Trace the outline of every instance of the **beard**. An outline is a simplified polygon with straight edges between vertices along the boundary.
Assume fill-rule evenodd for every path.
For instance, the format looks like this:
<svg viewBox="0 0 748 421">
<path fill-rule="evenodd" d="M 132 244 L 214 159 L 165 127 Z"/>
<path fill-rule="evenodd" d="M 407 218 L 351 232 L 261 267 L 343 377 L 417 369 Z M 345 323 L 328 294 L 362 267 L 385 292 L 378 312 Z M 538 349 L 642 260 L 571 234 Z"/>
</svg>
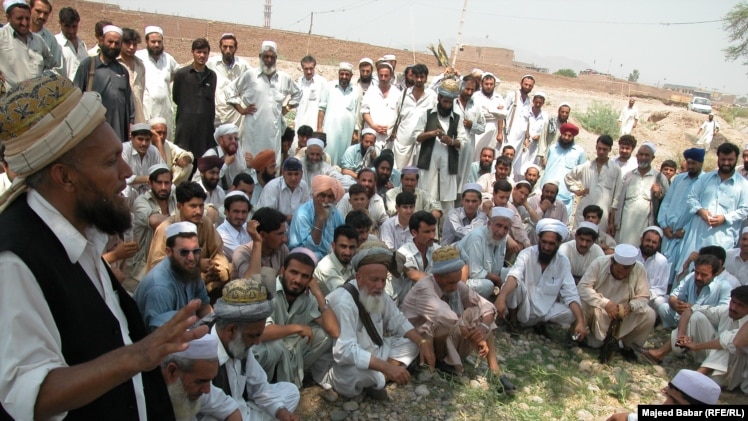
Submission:
<svg viewBox="0 0 748 421">
<path fill-rule="evenodd" d="M 542 264 L 549 264 L 556 255 L 557 251 L 557 249 L 552 252 L 545 252 L 539 249 L 538 261 Z"/>
<path fill-rule="evenodd" d="M 223 53 L 222 56 L 222 60 L 225 62 L 232 62 L 234 59 L 234 54 L 230 53 Z"/>
<path fill-rule="evenodd" d="M 290 295 L 294 297 L 298 297 L 305 293 L 306 289 L 299 291 L 292 290 L 288 285 L 286 280 L 285 277 L 281 276 L 280 279 L 282 285 L 284 290 L 284 293 Z"/>
<path fill-rule="evenodd" d="M 238 149 L 238 144 L 235 142 L 231 142 L 224 148 L 223 149 L 224 151 L 227 156 L 231 156 L 235 155 Z"/>
<path fill-rule="evenodd" d="M 275 178 L 275 176 L 274 174 L 263 171 L 260 175 L 260 177 L 263 181 L 266 184 Z"/>
<path fill-rule="evenodd" d="M 651 161 L 637 161 L 638 165 L 638 169 L 640 169 L 642 170 L 650 168 L 651 164 Z"/>
<path fill-rule="evenodd" d="M 110 60 L 116 60 L 120 54 L 120 49 L 110 48 L 107 46 L 103 45 L 99 45 L 100 50 L 102 54 L 105 57 Z"/>
<path fill-rule="evenodd" d="M 313 162 L 308 156 L 306 157 L 305 158 L 305 171 L 309 173 L 314 173 L 320 170 L 322 165 L 322 162 Z"/>
<path fill-rule="evenodd" d="M 488 162 L 484 164 L 485 163 L 481 162 L 479 164 L 479 168 L 481 172 L 490 172 L 491 168 L 492 162 Z"/>
<path fill-rule="evenodd" d="M 447 117 L 451 115 L 452 109 L 451 108 L 447 109 L 443 107 L 442 107 L 440 103 L 437 103 L 437 110 L 440 116 L 443 117 Z"/>
<path fill-rule="evenodd" d="M 212 180 L 206 179 L 207 178 L 201 176 L 203 186 L 208 190 L 212 190 L 216 189 L 217 185 L 218 185 L 219 179 Z"/>
<path fill-rule="evenodd" d="M 267 66 L 263 63 L 261 66 L 262 73 L 266 75 L 267 76 L 269 76 L 275 73 L 276 71 L 276 67 L 275 65 L 269 66 Z"/>
<path fill-rule="evenodd" d="M 201 403 L 199 399 L 192 401 L 189 399 L 181 378 L 174 383 L 166 386 L 167 388 L 174 412 L 176 420 L 180 421 L 192 419 L 201 410 Z"/>
<path fill-rule="evenodd" d="M 653 247 L 647 246 L 641 246 L 640 248 L 643 256 L 647 256 L 648 257 L 654 255 L 656 251 Z"/>
<path fill-rule="evenodd" d="M 369 293 L 363 289 L 359 291 L 360 301 L 366 310 L 371 314 L 383 314 L 385 308 L 385 304 L 384 299 L 382 295 L 376 296 L 367 294 Z"/>
<path fill-rule="evenodd" d="M 155 47 L 147 46 L 146 48 L 150 56 L 160 56 L 163 52 L 163 47 Z"/>
<path fill-rule="evenodd" d="M 159 191 L 151 189 L 152 196 L 159 200 L 165 200 L 169 197 L 171 192 L 170 190 L 166 191 L 167 190 L 161 191 L 159 189 Z"/>
<path fill-rule="evenodd" d="M 572 140 L 568 142 L 564 141 L 561 138 L 560 140 L 559 138 L 558 143 L 561 147 L 565 149 L 569 149 L 574 144 L 574 140 L 572 138 Z"/>
<path fill-rule="evenodd" d="M 183 266 L 174 258 L 169 258 L 171 270 L 176 274 L 179 279 L 186 283 L 192 282 L 200 279 L 200 267 L 197 263 L 193 269 L 189 269 Z"/>
<path fill-rule="evenodd" d="M 131 228 L 131 214 L 123 197 L 118 194 L 111 199 L 104 198 L 102 194 L 97 192 L 92 200 L 77 200 L 75 210 L 77 217 L 88 223 L 93 225 L 98 229 L 103 232 L 110 235 L 121 234 Z M 91 185 L 86 185 L 83 190 L 92 191 Z"/>
<path fill-rule="evenodd" d="M 731 165 L 727 164 L 729 165 L 723 165 L 719 166 L 719 170 L 718 170 L 720 174 L 731 174 L 735 169 L 735 165 Z"/>
<path fill-rule="evenodd" d="M 240 333 L 237 333 L 234 339 L 233 339 L 228 343 L 227 350 L 231 356 L 235 359 L 244 361 L 247 357 L 248 353 L 248 347 L 245 346 L 244 342 Z"/>
</svg>

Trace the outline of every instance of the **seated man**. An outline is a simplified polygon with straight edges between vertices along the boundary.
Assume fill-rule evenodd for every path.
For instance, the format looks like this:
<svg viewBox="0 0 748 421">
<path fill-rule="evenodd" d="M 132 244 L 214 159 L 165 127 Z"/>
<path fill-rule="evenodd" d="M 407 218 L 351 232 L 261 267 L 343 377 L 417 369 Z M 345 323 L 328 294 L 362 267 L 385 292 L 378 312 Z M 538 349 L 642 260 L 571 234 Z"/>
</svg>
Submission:
<svg viewBox="0 0 748 421">
<path fill-rule="evenodd" d="M 486 174 L 494 174 L 495 170 L 493 164 L 495 156 L 495 150 L 491 147 L 484 147 L 480 152 L 479 160 L 471 163 L 470 168 L 469 175 L 465 183 L 476 183 L 480 177 Z"/>
<path fill-rule="evenodd" d="M 250 348 L 258 344 L 266 326 L 266 319 L 273 313 L 272 302 L 265 286 L 258 276 L 251 279 L 236 279 L 226 285 L 223 296 L 217 302 L 214 310 L 216 323 L 212 330 L 212 334 L 216 335 L 220 342 L 217 347 L 219 363 L 219 375 L 213 379 L 213 385 L 221 389 L 238 404 L 244 420 L 268 419 L 299 420 L 298 416 L 293 413 L 297 408 L 300 397 L 298 388 L 291 383 L 283 382 L 269 384 L 266 373 L 257 362 Z"/>
<path fill-rule="evenodd" d="M 726 259 L 724 265 L 725 270 L 737 278 L 742 285 L 748 284 L 748 227 L 744 227 L 741 232 L 741 235 L 738 242 L 738 247 L 726 251 Z"/>
<path fill-rule="evenodd" d="M 611 356 L 612 350 L 619 348 L 619 343 L 623 343 L 622 353 L 626 359 L 636 358 L 634 353 L 629 349 L 633 346 L 642 346 L 652 332 L 656 317 L 655 313 L 648 305 L 650 294 L 644 266 L 636 260 L 639 252 L 635 246 L 628 244 L 619 244 L 615 249 L 614 255 L 600 257 L 593 262 L 583 276 L 578 285 L 579 294 L 590 334 L 587 338 L 587 344 L 592 347 L 599 348 L 606 345 L 602 350 L 600 360 L 605 363 Z"/>
<path fill-rule="evenodd" d="M 198 172 L 193 179 L 206 193 L 205 206 L 210 209 L 205 213 L 214 223 L 218 223 L 222 222 L 222 216 L 218 212 L 225 200 L 225 192 L 223 188 L 220 184 L 220 171 L 224 164 L 224 159 L 216 156 L 206 156 L 198 159 L 197 162 Z"/>
<path fill-rule="evenodd" d="M 531 163 L 525 163 L 522 169 L 523 171 L 523 179 L 529 182 L 531 187 L 531 192 L 529 196 L 530 198 L 539 194 L 540 186 L 537 186 L 537 183 L 540 178 L 540 173 L 541 169 L 538 165 Z"/>
<path fill-rule="evenodd" d="M 407 368 L 417 357 L 420 349 L 420 364 L 427 363 L 433 371 L 435 363 L 434 351 L 432 342 L 424 338 L 403 315 L 392 300 L 384 292 L 388 270 L 394 259 L 392 251 L 379 247 L 373 247 L 358 251 L 352 262 L 356 275 L 355 279 L 338 288 L 328 296 L 329 303 L 336 315 L 340 326 L 340 336 L 333 345 L 333 354 L 334 363 L 321 383 L 324 389 L 333 389 L 341 395 L 350 398 L 364 391 L 374 400 L 387 400 L 386 382 L 393 381 L 401 385 L 407 384 L 411 378 Z M 385 330 L 391 334 L 385 336 Z"/>
<path fill-rule="evenodd" d="M 516 331 L 517 322 L 525 326 L 536 326 L 536 332 L 549 337 L 545 324 L 550 322 L 558 324 L 565 328 L 571 327 L 573 322 L 572 334 L 576 341 L 583 339 L 586 333 L 580 299 L 571 272 L 570 264 L 565 256 L 558 254 L 562 239 L 568 236 L 568 229 L 565 224 L 553 219 L 541 219 L 537 225 L 539 244 L 523 250 L 519 254 L 515 263 L 509 271 L 504 285 L 495 302 L 498 316 L 503 318 L 508 308 L 510 328 Z"/>
<path fill-rule="evenodd" d="M 638 350 L 641 354 L 654 363 L 659 364 L 670 351 L 680 355 L 687 351 L 700 366 L 698 371 L 706 375 L 710 375 L 714 381 L 727 390 L 732 390 L 739 386 L 743 393 L 748 393 L 748 380 L 744 374 L 748 364 L 748 358 L 745 353 L 745 348 L 737 348 L 733 342 L 740 328 L 748 322 L 748 286 L 739 286 L 731 291 L 729 304 L 714 306 L 694 306 L 685 310 L 678 323 L 678 328 L 671 333 L 671 340 L 666 342 L 661 348 L 654 350 Z"/>
<path fill-rule="evenodd" d="M 566 207 L 562 201 L 557 200 L 557 196 L 559 188 L 559 181 L 547 181 L 541 188 L 541 194 L 538 196 L 534 196 L 528 199 L 528 205 L 533 207 L 538 215 L 542 218 L 549 218 L 556 219 L 568 225 L 569 219 Z M 564 238 L 565 242 L 568 239 Z"/>
<path fill-rule="evenodd" d="M 127 203 L 132 203 L 138 195 L 148 191 L 148 170 L 151 166 L 165 163 L 156 147 L 151 144 L 151 126 L 145 123 L 133 124 L 130 131 L 130 140 L 122 144 L 122 158 L 130 167 L 133 174 L 127 178 L 127 183 L 128 187 L 123 191 L 123 195 L 129 199 Z"/>
<path fill-rule="evenodd" d="M 463 280 L 484 298 L 488 299 L 494 293 L 495 287 L 501 288 L 509 270 L 504 268 L 507 237 L 514 214 L 509 208 L 494 207 L 491 212 L 491 217 L 487 226 L 479 227 L 473 230 L 459 242 L 457 246 L 466 265 L 463 271 Z"/>
<path fill-rule="evenodd" d="M 525 180 L 519 180 L 514 186 L 511 193 L 510 203 L 517 211 L 520 220 L 528 237 L 532 239 L 536 237 L 535 230 L 535 224 L 542 218 L 542 214 L 539 214 L 534 207 L 529 205 L 528 199 L 531 192 L 532 188 L 529 182 Z"/>
<path fill-rule="evenodd" d="M 239 128 L 234 124 L 229 123 L 221 125 L 215 129 L 214 138 L 217 145 L 206 150 L 203 156 L 216 156 L 225 160 L 219 172 L 220 182 L 223 189 L 228 189 L 231 183 L 237 175 L 247 172 L 247 161 L 241 145 L 239 134 Z M 198 181 L 194 177 L 192 181 Z"/>
<path fill-rule="evenodd" d="M 354 144 L 348 147 L 344 153 L 340 161 L 341 173 L 357 179 L 359 173 L 362 169 L 372 167 L 373 162 L 379 154 L 379 148 L 375 146 L 376 132 L 370 128 L 366 128 L 361 131 L 361 139 L 359 144 Z"/>
<path fill-rule="evenodd" d="M 412 242 L 412 238 L 409 228 L 409 222 L 414 210 L 416 199 L 412 192 L 401 192 L 396 199 L 396 206 L 397 214 L 387 219 L 382 225 L 380 229 L 380 237 L 390 250 L 397 250 L 403 245 L 408 242 Z"/>
<path fill-rule="evenodd" d="M 364 168 L 359 173 L 357 179 L 357 183 L 364 187 L 368 204 L 367 208 L 359 210 L 368 210 L 369 215 L 374 224 L 374 229 L 377 230 L 384 222 L 388 217 L 385 210 L 384 201 L 380 195 L 376 194 L 375 173 L 371 168 Z M 353 192 L 346 193 L 338 203 L 337 208 L 344 218 L 350 211 L 354 209 L 353 200 L 348 200 L 352 194 L 358 194 L 359 190 L 357 189 Z"/>
<path fill-rule="evenodd" d="M 693 263 L 699 256 L 707 254 L 717 257 L 720 263 L 720 267 L 715 276 L 716 279 L 724 281 L 729 285 L 731 289 L 741 285 L 737 278 L 727 271 L 725 269 L 724 264 L 726 260 L 726 250 L 720 246 L 714 245 L 702 247 L 698 252 L 691 252 L 683 264 L 681 273 L 677 276 L 677 280 L 684 279 L 687 275 L 686 273 Z"/>
<path fill-rule="evenodd" d="M 460 374 L 464 371 L 463 360 L 474 350 L 482 357 L 486 358 L 491 373 L 501 381 L 500 393 L 516 389 L 507 378 L 501 374 L 497 359 L 494 337 L 496 310 L 493 305 L 460 280 L 462 268 L 466 262 L 460 259 L 461 252 L 453 246 L 444 246 L 434 253 L 434 266 L 430 274 L 419 280 L 407 295 L 401 307 L 403 314 L 422 336 L 433 341 L 437 361 L 436 367 L 452 373 Z M 507 219 L 504 233 L 509 229 Z"/>
<path fill-rule="evenodd" d="M 307 253 L 312 254 L 308 250 L 292 252 L 286 259 L 276 279 L 276 292 L 272 301 L 273 312 L 267 320 L 265 330 L 260 338 L 261 343 L 253 347 L 254 356 L 268 375 L 278 381 L 294 383 L 297 387 L 301 387 L 305 370 L 311 370 L 314 377 L 321 378 L 329 367 L 325 359 L 319 360 L 320 356 L 330 351 L 333 342 L 339 335 L 340 329 L 335 315 L 327 304 L 317 281 L 311 277 L 316 263 Z"/>
<path fill-rule="evenodd" d="M 176 187 L 177 214 L 168 218 L 156 228 L 149 252 L 146 266 L 148 271 L 166 257 L 166 229 L 173 223 L 185 221 L 197 225 L 198 242 L 201 252 L 199 256 L 199 267 L 209 295 L 214 299 L 220 296 L 223 285 L 228 282 L 231 271 L 231 265 L 223 252 L 223 245 L 220 236 L 208 218 L 204 214 L 204 204 L 206 196 L 205 191 L 195 182 L 185 182 Z"/>
<path fill-rule="evenodd" d="M 200 277 L 200 267 L 199 263 L 201 251 L 198 244 L 197 227 L 191 222 L 176 222 L 168 226 L 166 230 L 166 257 L 147 273 L 135 291 L 134 297 L 147 328 L 152 331 L 167 322 L 183 307 L 194 299 L 199 299 L 202 303 L 197 315 L 203 317 L 212 311 L 205 284 Z"/>
<path fill-rule="evenodd" d="M 649 304 L 656 312 L 660 305 L 668 302 L 667 294 L 670 269 L 670 265 L 666 257 L 659 252 L 663 237 L 663 232 L 658 226 L 650 226 L 645 229 L 641 237 L 640 250 L 638 261 L 644 265 L 647 275 L 651 295 Z"/>
<path fill-rule="evenodd" d="M 447 215 L 447 220 L 444 224 L 441 241 L 441 245 L 453 245 L 459 241 L 473 229 L 481 226 L 485 226 L 487 222 L 487 217 L 485 213 L 480 210 L 481 200 L 481 185 L 474 183 L 468 183 L 463 186 L 462 197 L 462 207 L 455 208 L 449 211 Z"/>
<path fill-rule="evenodd" d="M 430 212 L 438 219 L 442 217 L 442 211 L 440 203 L 434 199 L 430 193 L 417 187 L 419 178 L 418 168 L 414 166 L 409 166 L 402 169 L 401 180 L 401 184 L 387 191 L 385 195 L 385 208 L 388 215 L 393 216 L 396 212 L 395 208 L 397 195 L 402 192 L 410 192 L 415 195 L 416 201 L 414 211 L 416 212 L 421 210 Z"/>
<path fill-rule="evenodd" d="M 188 349 L 168 355 L 161 364 L 161 371 L 168 388 L 169 395 L 174 412 L 174 417 L 178 420 L 197 420 L 198 415 L 202 421 L 211 419 L 233 421 L 241 421 L 242 417 L 239 409 L 239 405 L 219 388 L 210 383 L 217 375 L 219 367 L 218 352 L 218 340 L 215 336 L 208 334 L 200 338 L 190 341 Z"/>
<path fill-rule="evenodd" d="M 156 147 L 165 163 L 171 170 L 173 177 L 173 184 L 177 185 L 184 181 L 187 181 L 193 169 L 194 156 L 192 152 L 182 149 L 168 139 L 168 127 L 166 119 L 161 117 L 153 117 L 148 122 L 151 128 L 152 138 L 152 144 Z"/>
<path fill-rule="evenodd" d="M 319 286 L 324 296 L 326 296 L 354 276 L 354 271 L 350 263 L 358 248 L 358 232 L 350 225 L 345 224 L 336 228 L 334 232 L 334 237 L 331 248 L 331 252 L 319 261 L 314 271 L 313 276 L 319 282 Z"/>
<path fill-rule="evenodd" d="M 221 237 L 223 244 L 223 251 L 227 258 L 232 259 L 234 251 L 240 246 L 249 243 L 251 239 L 247 231 L 247 219 L 251 206 L 249 198 L 245 193 L 237 190 L 227 194 L 223 204 L 225 219 L 223 223 L 217 227 L 217 231 Z"/>
<path fill-rule="evenodd" d="M 266 184 L 276 178 L 277 167 L 276 160 L 276 154 L 274 150 L 266 149 L 257 154 L 252 160 L 252 164 L 251 164 L 255 179 L 255 187 L 252 198 L 250 197 L 251 202 L 255 207 L 259 200 L 262 190 Z"/>
<path fill-rule="evenodd" d="M 344 191 L 339 181 L 331 177 L 321 175 L 314 178 L 312 185 L 312 199 L 301 205 L 294 215 L 289 230 L 289 248 L 304 247 L 313 251 L 319 260 L 329 252 L 333 237 L 334 229 L 343 224 L 343 218 L 334 204 L 342 199 Z"/>
<path fill-rule="evenodd" d="M 512 159 L 503 155 L 496 158 L 496 159 L 493 173 L 488 173 L 480 176 L 476 182 L 481 188 L 482 196 L 484 200 L 490 200 L 495 182 L 503 179 L 513 186 L 514 181 L 510 176 L 512 163 Z"/>
<path fill-rule="evenodd" d="M 321 162 L 327 165 L 328 168 L 340 168 L 336 166 L 332 167 L 332 161 L 330 155 L 325 151 L 323 151 L 326 145 L 326 134 L 324 133 L 311 131 L 311 127 L 307 126 L 301 126 L 297 132 L 298 142 L 297 146 L 292 153 L 289 153 L 290 156 L 294 156 L 298 159 L 304 161 L 304 158 L 309 157 L 310 147 L 318 146 L 323 150 L 319 150 L 319 155 L 320 161 L 314 161 L 317 162 Z M 298 134 L 298 132 L 304 130 L 308 135 L 306 136 Z M 311 177 L 307 181 L 310 186 Z"/>
<path fill-rule="evenodd" d="M 309 187 L 314 177 L 318 175 L 327 175 L 339 180 L 346 191 L 349 187 L 356 182 L 355 178 L 347 175 L 342 175 L 336 168 L 330 165 L 330 157 L 324 150 L 325 145 L 322 140 L 315 138 L 308 139 L 307 147 L 296 157 L 302 162 L 303 168 L 303 179 Z"/>
<path fill-rule="evenodd" d="M 596 205 L 589 205 L 584 208 L 583 213 L 584 221 L 589 222 L 598 226 L 598 236 L 596 244 L 600 246 L 603 251 L 606 255 L 610 255 L 614 253 L 614 249 L 617 244 L 614 238 L 606 232 L 607 228 L 606 226 L 602 227 L 602 230 L 599 229 L 599 225 L 603 215 L 603 209 Z"/>
<path fill-rule="evenodd" d="M 295 158 L 287 158 L 283 163 L 281 177 L 276 178 L 267 183 L 263 188 L 257 206 L 258 208 L 269 207 L 279 210 L 286 216 L 287 222 L 291 222 L 293 215 L 299 207 L 310 199 L 309 188 L 306 183 L 302 178 L 302 166 L 300 161 Z"/>
<path fill-rule="evenodd" d="M 513 191 L 512 185 L 506 180 L 499 180 L 492 186 L 493 196 L 490 200 L 485 200 L 482 204 L 483 211 L 487 213 L 494 207 L 504 207 L 510 209 L 514 214 L 511 227 L 509 232 L 508 251 L 512 258 L 507 260 L 512 261 L 514 256 L 522 249 L 532 246 L 532 242 L 529 237 L 521 219 L 517 208 L 510 202 L 510 198 Z"/>
<path fill-rule="evenodd" d="M 704 306 L 715 306 L 728 304 L 731 286 L 723 280 L 718 279 L 716 275 L 721 267 L 719 259 L 712 255 L 706 254 L 699 256 L 696 260 L 694 271 L 672 290 L 667 302 L 659 305 L 657 311 L 664 327 L 671 329 L 677 326 L 678 321 L 685 310 L 695 305 Z"/>
<path fill-rule="evenodd" d="M 373 166 L 376 178 L 376 193 L 384 199 L 388 191 L 401 184 L 401 174 L 399 170 L 394 167 L 394 153 L 388 149 L 384 149 L 373 162 Z"/>
<path fill-rule="evenodd" d="M 354 228 L 358 234 L 358 246 L 360 246 L 367 241 L 372 240 L 379 240 L 376 236 L 371 233 L 373 223 L 370 218 L 367 211 L 359 210 L 353 210 L 347 214 L 345 218 L 345 224 Z"/>
<path fill-rule="evenodd" d="M 257 231 L 262 240 L 261 266 L 272 268 L 278 272 L 289 253 L 289 250 L 286 244 L 288 240 L 287 231 L 286 216 L 278 210 L 270 208 L 261 208 L 256 211 L 252 217 L 252 221 L 258 222 Z M 249 242 L 236 248 L 232 257 L 233 270 L 232 279 L 236 279 L 246 277 L 247 272 L 253 248 L 253 242 Z"/>
<path fill-rule="evenodd" d="M 400 247 L 397 252 L 405 257 L 405 272 L 404 276 L 392 279 L 393 295 L 399 305 L 415 283 L 431 271 L 433 252 L 440 247 L 435 241 L 436 225 L 437 221 L 429 212 L 419 211 L 412 215 L 409 222 L 409 227 L 413 240 Z"/>
<path fill-rule="evenodd" d="M 563 243 L 559 249 L 559 253 L 567 258 L 570 262 L 571 272 L 575 282 L 577 285 L 586 270 L 595 259 L 604 255 L 603 251 L 595 242 L 597 239 L 599 226 L 590 222 L 582 221 L 579 225 L 575 233 L 574 240 Z"/>
</svg>

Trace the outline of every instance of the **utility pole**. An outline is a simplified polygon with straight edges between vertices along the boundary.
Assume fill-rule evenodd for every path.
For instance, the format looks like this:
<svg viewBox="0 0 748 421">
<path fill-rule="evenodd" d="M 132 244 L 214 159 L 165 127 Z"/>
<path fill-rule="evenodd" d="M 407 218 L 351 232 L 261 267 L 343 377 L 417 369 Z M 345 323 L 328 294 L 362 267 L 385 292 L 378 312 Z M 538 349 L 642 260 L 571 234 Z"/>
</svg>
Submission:
<svg viewBox="0 0 748 421">
<path fill-rule="evenodd" d="M 456 42 L 454 53 L 452 60 L 452 67 L 455 67 L 457 57 L 460 46 L 461 37 L 462 33 L 462 29 L 464 22 L 465 16 L 467 9 L 467 4 L 468 0 L 464 0 L 464 2 L 458 29 L 457 37 Z"/>
<path fill-rule="evenodd" d="M 264 28 L 266 29 L 270 29 L 271 15 L 271 0 L 265 0 L 264 13 Z"/>
</svg>

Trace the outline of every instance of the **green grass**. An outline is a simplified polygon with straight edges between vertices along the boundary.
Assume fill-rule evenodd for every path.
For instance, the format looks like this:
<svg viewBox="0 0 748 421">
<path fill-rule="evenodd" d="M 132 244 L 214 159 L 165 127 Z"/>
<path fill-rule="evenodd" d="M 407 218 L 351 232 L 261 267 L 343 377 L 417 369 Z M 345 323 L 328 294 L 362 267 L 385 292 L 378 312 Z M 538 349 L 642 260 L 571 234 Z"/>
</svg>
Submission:
<svg viewBox="0 0 748 421">
<path fill-rule="evenodd" d="M 580 115 L 576 115 L 576 119 L 580 122 L 583 128 L 588 131 L 595 134 L 600 135 L 606 134 L 616 138 L 619 131 L 618 122 L 618 114 L 613 108 L 611 104 L 597 101 L 593 101 L 586 111 Z"/>
<path fill-rule="evenodd" d="M 728 107 L 730 108 L 726 107 L 718 111 L 718 115 L 724 119 L 728 123 L 732 124 L 736 118 L 744 118 L 748 119 L 748 108 Z"/>
</svg>

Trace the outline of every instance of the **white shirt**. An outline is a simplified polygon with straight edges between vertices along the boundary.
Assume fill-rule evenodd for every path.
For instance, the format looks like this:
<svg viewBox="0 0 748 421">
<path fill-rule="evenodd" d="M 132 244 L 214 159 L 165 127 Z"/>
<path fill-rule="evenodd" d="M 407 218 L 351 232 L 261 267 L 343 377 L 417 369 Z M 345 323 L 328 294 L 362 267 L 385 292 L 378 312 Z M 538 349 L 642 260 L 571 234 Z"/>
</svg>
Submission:
<svg viewBox="0 0 748 421">
<path fill-rule="evenodd" d="M 213 191 L 208 191 L 204 185 L 201 178 L 196 181 L 203 189 L 206 193 L 207 197 L 205 201 L 205 205 L 213 205 L 217 210 L 222 208 L 224 203 L 225 197 L 225 192 L 219 183 Z M 223 215 L 219 214 L 219 218 L 223 219 Z"/>
<path fill-rule="evenodd" d="M 149 55 L 147 50 L 139 50 L 134 54 L 141 59 L 146 69 L 145 90 L 143 100 L 144 110 L 146 115 L 146 119 L 157 117 L 163 117 L 168 119 L 172 114 L 171 108 L 172 104 L 170 86 L 173 75 L 180 66 L 174 58 L 169 54 L 164 52 L 159 56 L 158 60 L 153 60 Z"/>
<path fill-rule="evenodd" d="M 73 80 L 80 62 L 82 60 L 88 56 L 86 45 L 80 37 L 76 37 L 77 47 L 73 42 L 69 40 L 61 33 L 55 35 L 55 37 L 62 50 L 61 68 L 61 74 L 71 80 Z"/>
<path fill-rule="evenodd" d="M 362 116 L 370 113 L 370 117 L 374 124 L 388 126 L 387 134 L 377 134 L 376 145 L 382 147 L 390 134 L 395 122 L 397 115 L 397 109 L 402 99 L 402 93 L 397 87 L 391 86 L 388 91 L 386 98 L 377 84 L 372 84 L 363 96 L 361 108 L 360 112 Z M 368 124 L 364 124 L 364 128 L 370 127 Z"/>
<path fill-rule="evenodd" d="M 397 250 L 403 245 L 413 240 L 412 236 L 410 232 L 409 225 L 407 222 L 404 226 L 399 224 L 398 216 L 394 215 L 386 220 L 380 227 L 380 237 L 390 250 Z"/>
<path fill-rule="evenodd" d="M 247 232 L 246 227 L 246 223 L 242 225 L 241 229 L 238 230 L 229 223 L 228 218 L 216 228 L 223 241 L 223 252 L 230 261 L 236 248 L 244 244 L 251 242 L 251 238 Z"/>
<path fill-rule="evenodd" d="M 748 260 L 743 261 L 740 256 L 740 248 L 734 248 L 727 251 L 724 267 L 725 271 L 735 276 L 739 281 L 741 285 L 748 285 Z"/>
<path fill-rule="evenodd" d="M 616 165 L 618 165 L 621 170 L 621 178 L 632 171 L 638 168 L 638 162 L 635 156 L 633 154 L 624 164 L 620 159 L 620 157 L 617 157 L 612 160 Z"/>
<path fill-rule="evenodd" d="M 217 77 L 215 96 L 215 125 L 231 123 L 241 127 L 242 117 L 234 107 L 226 102 L 227 97 L 224 89 L 233 81 L 237 79 L 243 73 L 251 68 L 249 64 L 242 58 L 235 56 L 233 62 L 230 66 L 225 64 L 221 54 L 209 57 L 206 66 L 215 72 Z"/>
<path fill-rule="evenodd" d="M 593 244 L 590 248 L 587 253 L 583 255 L 579 253 L 576 247 L 576 240 L 572 240 L 562 244 L 557 252 L 566 257 L 569 261 L 572 275 L 577 278 L 581 278 L 588 267 L 595 259 L 604 255 L 602 248 L 598 244 Z"/>
<path fill-rule="evenodd" d="M 0 195 L 1 195 L 12 186 L 12 182 L 9 178 L 7 173 L 5 172 L 4 172 L 0 174 Z"/>
<path fill-rule="evenodd" d="M 373 228 L 376 228 L 382 225 L 388 217 L 383 200 L 378 194 L 374 194 L 370 199 L 368 209 L 370 217 L 373 223 Z M 347 192 L 338 203 L 337 208 L 343 217 L 344 218 L 352 209 L 349 198 L 349 194 Z"/>
<path fill-rule="evenodd" d="M 666 257 L 662 253 L 658 252 L 646 259 L 642 255 L 640 250 L 637 260 L 641 262 L 644 266 L 646 271 L 649 284 L 650 294 L 651 299 L 662 296 L 667 296 L 668 292 L 668 285 L 671 266 Z"/>
<path fill-rule="evenodd" d="M 123 142 L 122 156 L 123 160 L 129 165 L 132 171 L 133 175 L 126 179 L 128 185 L 132 185 L 136 177 L 149 175 L 148 171 L 151 166 L 158 164 L 165 164 L 156 146 L 150 145 L 145 155 L 141 157 L 136 149 L 132 145 L 131 141 Z M 147 184 L 143 184 L 139 186 L 147 186 Z M 144 191 L 139 192 L 143 193 Z"/>
<path fill-rule="evenodd" d="M 332 251 L 318 262 L 313 274 L 313 277 L 319 280 L 320 287 L 324 295 L 327 295 L 345 282 L 353 277 L 355 273 L 351 264 L 343 265 Z"/>
<path fill-rule="evenodd" d="M 309 189 L 305 181 L 301 180 L 298 186 L 292 191 L 288 186 L 282 176 L 273 179 L 265 185 L 261 192 L 257 206 L 258 209 L 264 207 L 271 207 L 279 211 L 285 215 L 293 215 L 300 205 L 306 202 L 311 198 Z"/>
<path fill-rule="evenodd" d="M 28 266 L 11 251 L 0 252 L 0 271 L 6 279 L 13 279 L 17 282 L 0 282 L 0 307 L 7 317 L 0 318 L 0 330 L 4 335 L 0 368 L 0 378 L 5 379 L 0 385 L 0 399 L 4 408 L 12 418 L 29 420 L 34 418 L 34 406 L 42 383 L 51 370 L 68 366 L 63 357 L 61 337 L 46 299 Z M 30 188 L 26 199 L 30 207 L 52 230 L 64 248 L 71 263 L 78 263 L 89 277 L 113 316 L 118 320 L 123 343 L 127 345 L 132 344 L 127 320 L 119 304 L 119 299 L 113 289 L 102 256 L 108 239 L 107 235 L 92 227 L 87 228 L 84 236 L 56 209 L 37 192 Z M 147 419 L 145 399 L 141 374 L 137 373 L 132 379 L 140 419 Z M 68 413 L 56 414 L 52 419 L 62 420 Z"/>
<path fill-rule="evenodd" d="M 326 96 L 327 81 L 320 74 L 315 74 L 309 81 L 302 75 L 298 80 L 297 84 L 302 94 L 296 111 L 296 115 L 294 121 L 297 129 L 303 125 L 307 125 L 316 130 L 317 124 L 320 100 Z"/>
</svg>

